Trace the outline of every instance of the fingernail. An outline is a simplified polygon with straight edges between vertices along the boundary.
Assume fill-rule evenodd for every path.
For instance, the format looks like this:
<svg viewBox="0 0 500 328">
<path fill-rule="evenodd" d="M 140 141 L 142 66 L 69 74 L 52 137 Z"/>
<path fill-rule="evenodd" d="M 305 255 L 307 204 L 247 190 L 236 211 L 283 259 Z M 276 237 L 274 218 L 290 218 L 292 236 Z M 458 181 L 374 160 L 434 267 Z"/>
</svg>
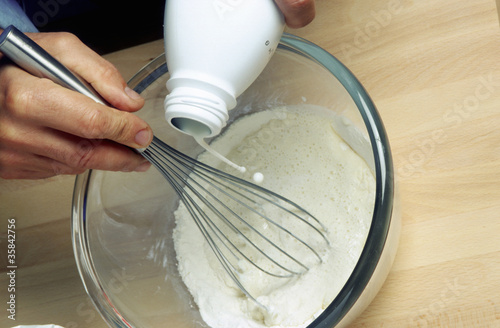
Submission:
<svg viewBox="0 0 500 328">
<path fill-rule="evenodd" d="M 141 164 L 133 170 L 136 172 L 145 172 L 151 167 L 151 163 L 150 162 L 146 162 Z"/>
<path fill-rule="evenodd" d="M 129 87 L 128 86 L 125 88 L 125 92 L 131 99 L 136 100 L 143 98 L 135 91 Z"/>
<path fill-rule="evenodd" d="M 135 137 L 135 141 L 139 146 L 144 147 L 148 146 L 152 138 L 152 132 L 148 129 L 143 129 L 137 133 Z"/>
</svg>

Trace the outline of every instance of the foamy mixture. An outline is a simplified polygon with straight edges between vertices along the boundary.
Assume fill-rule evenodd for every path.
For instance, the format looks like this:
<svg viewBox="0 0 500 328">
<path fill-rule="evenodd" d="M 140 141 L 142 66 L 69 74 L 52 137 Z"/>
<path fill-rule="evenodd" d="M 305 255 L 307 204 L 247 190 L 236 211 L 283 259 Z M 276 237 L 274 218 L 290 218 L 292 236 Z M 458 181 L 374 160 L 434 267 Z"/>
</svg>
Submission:
<svg viewBox="0 0 500 328">
<path fill-rule="evenodd" d="M 375 193 L 375 180 L 369 165 L 333 130 L 338 119 L 326 110 L 302 108 L 279 108 L 246 116 L 232 124 L 225 133 L 211 143 L 211 147 L 221 152 L 231 161 L 244 165 L 248 170 L 244 174 L 235 170 L 229 173 L 239 176 L 244 175 L 250 182 L 255 171 L 263 174 L 263 179 L 260 185 L 296 202 L 306 209 L 327 227 L 326 235 L 330 243 L 329 247 L 324 246 L 319 252 L 323 263 L 314 265 L 304 274 L 290 278 L 274 278 L 258 270 L 243 270 L 238 277 L 260 305 L 245 296 L 229 277 L 215 256 L 182 203 L 175 213 L 177 226 L 174 231 L 174 239 L 181 277 L 192 295 L 205 322 L 212 328 L 306 327 L 328 306 L 344 285 L 352 271 L 362 251 L 371 222 Z M 198 160 L 227 171 L 227 166 L 208 153 L 202 153 Z"/>
</svg>

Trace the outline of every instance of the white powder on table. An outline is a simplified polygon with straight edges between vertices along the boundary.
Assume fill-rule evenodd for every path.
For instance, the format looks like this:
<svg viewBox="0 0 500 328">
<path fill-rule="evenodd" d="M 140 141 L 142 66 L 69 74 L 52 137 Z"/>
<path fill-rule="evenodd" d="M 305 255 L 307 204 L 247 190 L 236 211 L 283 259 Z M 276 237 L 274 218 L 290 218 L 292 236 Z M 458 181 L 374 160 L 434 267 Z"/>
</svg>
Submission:
<svg viewBox="0 0 500 328">
<path fill-rule="evenodd" d="M 356 263 L 364 245 L 371 221 L 375 194 L 375 179 L 367 163 L 343 141 L 332 127 L 335 116 L 327 114 L 327 110 L 291 109 L 279 108 L 246 116 L 232 124 L 228 130 L 210 145 L 216 149 L 233 149 L 225 155 L 231 160 L 246 165 L 248 181 L 252 179 L 252 172 L 261 171 L 265 177 L 261 185 L 301 205 L 328 227 L 327 236 L 332 247 L 322 254 L 323 263 L 312 267 L 309 271 L 295 279 L 272 278 L 255 270 L 249 270 L 239 278 L 250 286 L 252 296 L 268 308 L 267 312 L 245 296 L 227 275 L 182 203 L 175 213 L 177 225 L 174 232 L 174 239 L 181 277 L 192 295 L 204 320 L 210 327 L 219 328 L 305 327 L 328 306 L 346 282 Z M 221 163 L 210 154 L 204 153 L 198 159 L 214 167 Z"/>
</svg>

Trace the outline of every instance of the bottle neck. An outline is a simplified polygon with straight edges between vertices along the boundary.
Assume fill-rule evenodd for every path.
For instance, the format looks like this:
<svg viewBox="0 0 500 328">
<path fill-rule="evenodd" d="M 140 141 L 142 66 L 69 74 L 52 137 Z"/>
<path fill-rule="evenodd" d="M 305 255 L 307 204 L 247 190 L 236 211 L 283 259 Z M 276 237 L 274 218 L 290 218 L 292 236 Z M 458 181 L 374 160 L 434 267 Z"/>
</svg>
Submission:
<svg viewBox="0 0 500 328">
<path fill-rule="evenodd" d="M 215 94 L 197 88 L 187 87 L 175 87 L 172 91 L 165 99 L 164 108 L 165 106 L 165 117 L 172 127 L 182 132 L 197 138 L 205 138 L 218 135 L 223 127 L 225 126 L 228 119 L 228 108 L 226 102 Z"/>
</svg>

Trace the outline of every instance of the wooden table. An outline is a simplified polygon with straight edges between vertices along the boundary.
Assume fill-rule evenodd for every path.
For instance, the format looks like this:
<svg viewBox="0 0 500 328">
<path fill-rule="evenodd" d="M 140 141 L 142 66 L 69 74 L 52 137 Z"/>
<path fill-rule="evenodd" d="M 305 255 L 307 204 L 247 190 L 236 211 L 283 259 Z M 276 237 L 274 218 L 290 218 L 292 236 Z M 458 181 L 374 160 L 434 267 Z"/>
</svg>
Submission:
<svg viewBox="0 0 500 328">
<path fill-rule="evenodd" d="M 353 323 L 352 327 L 500 327 L 500 30 L 494 0 L 419 0 L 317 0 L 317 18 L 310 26 L 292 32 L 316 43 L 336 56 L 350 68 L 370 93 L 382 116 L 391 141 L 400 188 L 403 226 L 399 250 L 392 270 L 384 286 L 368 309 Z M 67 328 L 84 327 L 106 327 L 86 296 L 78 275 L 71 248 L 69 220 L 74 177 L 56 177 L 41 181 L 0 181 L 1 274 L 0 279 L 1 302 L 0 328 L 21 324 L 57 323 Z M 162 51 L 162 42 L 158 41 L 105 56 L 128 78 Z M 7 319 L 6 290 L 10 281 L 6 271 L 6 231 L 8 218 L 16 218 L 16 247 L 18 268 L 16 272 L 16 322 Z"/>
</svg>

